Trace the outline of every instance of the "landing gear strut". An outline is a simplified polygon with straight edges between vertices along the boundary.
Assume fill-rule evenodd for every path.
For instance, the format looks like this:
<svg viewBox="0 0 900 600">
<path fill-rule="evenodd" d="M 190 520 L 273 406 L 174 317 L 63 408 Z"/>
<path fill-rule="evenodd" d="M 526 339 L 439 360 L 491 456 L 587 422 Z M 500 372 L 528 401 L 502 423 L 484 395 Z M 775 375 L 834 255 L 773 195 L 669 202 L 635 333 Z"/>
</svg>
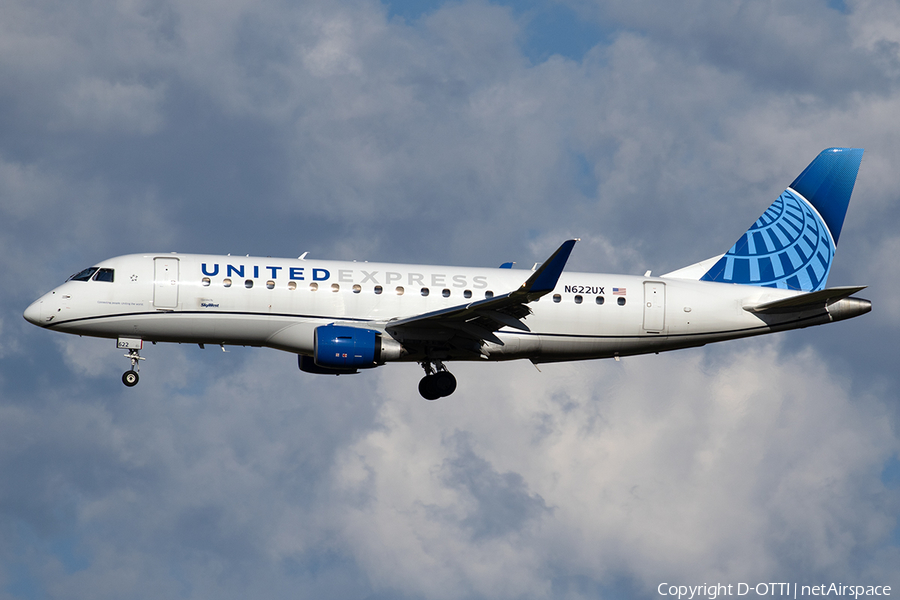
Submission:
<svg viewBox="0 0 900 600">
<path fill-rule="evenodd" d="M 146 359 L 139 355 L 139 350 L 133 348 L 129 353 L 124 355 L 127 358 L 131 360 L 131 369 L 125 372 L 122 377 L 123 384 L 129 387 L 133 387 L 139 382 L 139 361 Z"/>
<path fill-rule="evenodd" d="M 434 361 L 434 367 L 431 361 L 424 361 L 421 364 L 426 373 L 419 383 L 418 388 L 420 395 L 427 400 L 435 400 L 439 398 L 449 396 L 456 390 L 457 384 L 456 378 L 448 371 L 441 361 Z"/>
</svg>

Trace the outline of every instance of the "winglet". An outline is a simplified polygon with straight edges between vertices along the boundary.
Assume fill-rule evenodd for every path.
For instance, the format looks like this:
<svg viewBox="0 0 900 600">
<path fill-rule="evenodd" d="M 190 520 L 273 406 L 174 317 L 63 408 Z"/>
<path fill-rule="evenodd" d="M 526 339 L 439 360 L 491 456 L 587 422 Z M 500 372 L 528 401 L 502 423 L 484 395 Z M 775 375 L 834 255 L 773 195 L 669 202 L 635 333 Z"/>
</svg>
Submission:
<svg viewBox="0 0 900 600">
<path fill-rule="evenodd" d="M 521 287 L 519 291 L 540 296 L 548 293 L 554 289 L 571 253 L 575 243 L 580 239 L 572 239 L 564 242 L 529 278 Z"/>
</svg>

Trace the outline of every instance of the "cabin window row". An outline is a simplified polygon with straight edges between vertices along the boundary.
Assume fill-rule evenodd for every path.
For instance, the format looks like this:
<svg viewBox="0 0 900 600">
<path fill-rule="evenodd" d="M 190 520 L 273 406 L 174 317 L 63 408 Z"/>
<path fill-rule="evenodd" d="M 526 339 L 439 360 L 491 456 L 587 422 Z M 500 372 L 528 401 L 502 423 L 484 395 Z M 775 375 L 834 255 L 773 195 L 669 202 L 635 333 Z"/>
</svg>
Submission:
<svg viewBox="0 0 900 600">
<path fill-rule="evenodd" d="M 253 279 L 248 279 L 244 281 L 244 287 L 251 290 L 255 285 Z M 380 285 L 375 285 L 372 291 L 378 295 L 384 293 L 384 287 Z M 397 286 L 394 291 L 398 295 L 403 295 L 407 292 L 404 286 Z M 202 286 L 208 287 L 213 283 L 209 277 L 204 277 L 201 281 Z M 310 291 L 318 291 L 320 287 L 318 282 L 313 282 L 308 285 Z M 430 288 L 424 287 L 420 289 L 420 294 L 424 297 L 430 296 Z M 462 296 L 468 300 L 474 296 L 472 290 L 464 290 Z M 234 282 L 229 278 L 223 279 L 223 286 L 227 288 L 232 287 Z M 286 286 L 290 290 L 296 290 L 298 286 L 296 281 L 289 281 Z M 358 284 L 354 284 L 351 289 L 353 293 L 362 293 L 362 286 Z M 334 283 L 328 288 L 333 292 L 339 292 L 341 288 L 340 284 Z M 445 287 L 441 292 L 442 297 L 447 298 L 451 296 L 451 290 Z M 265 285 L 267 289 L 274 289 L 276 285 L 273 280 L 268 280 Z M 489 290 L 484 293 L 484 298 L 492 298 L 495 294 Z"/>
<path fill-rule="evenodd" d="M 243 286 L 249 290 L 254 287 L 254 279 L 246 279 Z M 377 296 L 384 292 L 383 286 L 377 285 L 372 289 Z M 421 296 L 426 297 L 430 295 L 430 289 L 423 286 L 420 290 Z M 225 278 L 222 285 L 228 289 L 234 284 L 230 278 Z M 397 286 L 394 291 L 398 295 L 403 295 L 406 291 L 404 286 Z M 445 298 L 451 297 L 451 290 L 445 287 L 440 293 Z M 605 301 L 605 296 L 595 296 L 596 305 L 603 305 Z M 297 281 L 289 281 L 287 285 L 289 290 L 297 290 Z M 471 299 L 474 293 L 470 290 L 463 290 L 463 298 Z M 309 286 L 310 291 L 319 291 L 319 283 L 311 282 Z M 332 292 L 340 292 L 340 284 L 334 283 L 329 286 Z M 205 288 L 211 285 L 211 279 L 205 276 L 202 280 L 202 284 Z M 355 293 L 362 293 L 362 287 L 358 284 L 354 284 L 351 289 Z M 582 295 L 574 295 L 575 304 L 582 304 L 584 300 Z M 275 289 L 275 281 L 268 280 L 265 285 L 267 289 Z M 560 294 L 554 294 L 552 298 L 554 303 L 559 303 L 563 300 Z M 627 300 L 623 297 L 617 297 L 617 304 L 623 307 Z M 492 298 L 495 294 L 489 290 L 483 294 L 486 299 Z"/>
<path fill-rule="evenodd" d="M 598 305 L 603 305 L 605 302 L 605 297 L 599 295 L 595 297 L 595 303 Z M 575 295 L 573 299 L 574 299 L 575 304 L 582 304 L 584 300 L 583 296 L 579 295 Z M 562 300 L 562 296 L 559 294 L 554 294 L 552 297 L 554 303 L 560 303 Z M 626 298 L 621 296 L 617 298 L 617 304 L 620 306 L 624 306 L 626 303 Z"/>
</svg>

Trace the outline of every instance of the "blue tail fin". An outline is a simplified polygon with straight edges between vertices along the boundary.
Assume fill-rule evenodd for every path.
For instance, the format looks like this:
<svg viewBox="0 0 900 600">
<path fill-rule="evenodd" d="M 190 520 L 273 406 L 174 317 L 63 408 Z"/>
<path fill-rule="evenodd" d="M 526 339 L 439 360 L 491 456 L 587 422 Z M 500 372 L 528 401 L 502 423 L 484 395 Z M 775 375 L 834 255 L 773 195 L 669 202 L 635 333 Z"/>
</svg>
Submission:
<svg viewBox="0 0 900 600">
<path fill-rule="evenodd" d="M 833 148 L 823 151 L 794 181 L 719 261 L 703 276 L 700 280 L 808 291 L 824 290 L 862 157 L 863 149 Z"/>
</svg>

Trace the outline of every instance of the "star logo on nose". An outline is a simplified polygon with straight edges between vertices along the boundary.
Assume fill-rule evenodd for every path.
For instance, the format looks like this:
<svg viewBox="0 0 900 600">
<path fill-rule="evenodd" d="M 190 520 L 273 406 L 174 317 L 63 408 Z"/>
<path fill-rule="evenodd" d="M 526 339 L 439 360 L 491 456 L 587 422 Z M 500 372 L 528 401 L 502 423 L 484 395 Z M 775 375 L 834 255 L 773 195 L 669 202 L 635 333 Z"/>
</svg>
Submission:
<svg viewBox="0 0 900 600">
<path fill-rule="evenodd" d="M 131 279 L 132 282 L 136 282 L 138 280 L 138 276 L 135 274 L 133 274 L 130 279 Z"/>
</svg>

